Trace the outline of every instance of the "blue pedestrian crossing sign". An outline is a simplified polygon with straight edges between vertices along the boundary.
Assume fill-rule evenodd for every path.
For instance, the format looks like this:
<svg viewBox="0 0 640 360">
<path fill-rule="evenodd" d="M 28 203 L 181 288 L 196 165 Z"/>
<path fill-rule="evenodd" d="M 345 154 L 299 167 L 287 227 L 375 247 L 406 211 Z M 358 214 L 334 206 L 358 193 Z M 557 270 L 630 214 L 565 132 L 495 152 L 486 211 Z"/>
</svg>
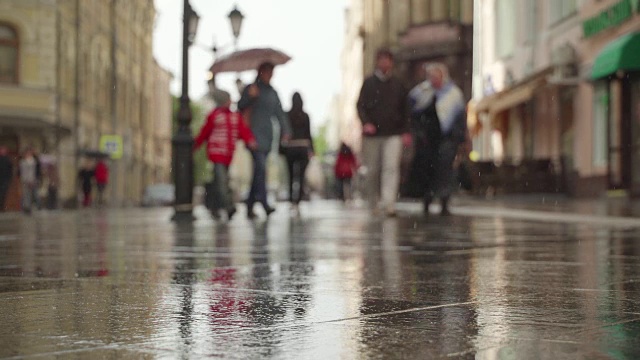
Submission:
<svg viewBox="0 0 640 360">
<path fill-rule="evenodd" d="M 117 135 L 104 135 L 100 137 L 100 142 L 99 146 L 101 151 L 107 154 L 109 154 L 111 159 L 117 160 L 122 158 L 123 154 L 123 141 L 121 136 Z"/>
</svg>

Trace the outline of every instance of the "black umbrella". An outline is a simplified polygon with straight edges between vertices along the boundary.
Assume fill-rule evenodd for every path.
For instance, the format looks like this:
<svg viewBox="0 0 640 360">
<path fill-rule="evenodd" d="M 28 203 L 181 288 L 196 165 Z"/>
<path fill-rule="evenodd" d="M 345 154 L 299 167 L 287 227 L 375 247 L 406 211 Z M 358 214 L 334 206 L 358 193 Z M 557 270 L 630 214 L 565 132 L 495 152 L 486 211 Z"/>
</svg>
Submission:
<svg viewBox="0 0 640 360">
<path fill-rule="evenodd" d="M 97 150 L 83 150 L 82 152 L 81 150 L 81 155 L 88 158 L 98 158 L 96 159 L 103 158 L 109 158 L 110 154 Z"/>
</svg>

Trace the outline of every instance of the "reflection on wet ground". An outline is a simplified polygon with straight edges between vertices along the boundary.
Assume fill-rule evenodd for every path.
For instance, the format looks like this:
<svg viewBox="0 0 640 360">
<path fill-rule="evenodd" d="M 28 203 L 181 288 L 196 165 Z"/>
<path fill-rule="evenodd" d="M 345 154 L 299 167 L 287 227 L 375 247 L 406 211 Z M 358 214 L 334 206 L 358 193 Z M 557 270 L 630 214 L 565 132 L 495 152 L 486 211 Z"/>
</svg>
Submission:
<svg viewBox="0 0 640 360">
<path fill-rule="evenodd" d="M 512 358 L 636 358 L 640 356 L 640 227 L 606 227 L 587 223 L 537 222 L 496 217 L 459 216 L 422 218 L 418 212 L 390 219 L 372 218 L 363 210 L 345 208 L 338 203 L 318 202 L 302 207 L 303 216 L 290 219 L 284 207 L 268 221 L 248 222 L 240 213 L 230 224 L 201 220 L 189 225 L 170 223 L 171 209 L 46 213 L 30 217 L 2 214 L 0 221 L 0 358 L 40 356 L 70 358 L 187 358 L 210 357 L 239 358 L 436 358 L 441 357 L 495 359 Z"/>
</svg>

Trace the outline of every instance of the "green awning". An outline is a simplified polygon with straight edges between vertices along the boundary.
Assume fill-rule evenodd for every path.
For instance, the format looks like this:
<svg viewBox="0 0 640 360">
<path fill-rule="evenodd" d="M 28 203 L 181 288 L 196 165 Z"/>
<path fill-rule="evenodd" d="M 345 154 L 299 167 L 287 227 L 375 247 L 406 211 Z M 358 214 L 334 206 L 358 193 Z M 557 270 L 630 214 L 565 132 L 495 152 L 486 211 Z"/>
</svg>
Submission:
<svg viewBox="0 0 640 360">
<path fill-rule="evenodd" d="M 597 56 L 592 69 L 591 76 L 592 79 L 600 79 L 611 75 L 620 70 L 631 71 L 636 70 L 640 70 L 640 33 L 630 33 L 615 40 L 606 46 Z"/>
</svg>

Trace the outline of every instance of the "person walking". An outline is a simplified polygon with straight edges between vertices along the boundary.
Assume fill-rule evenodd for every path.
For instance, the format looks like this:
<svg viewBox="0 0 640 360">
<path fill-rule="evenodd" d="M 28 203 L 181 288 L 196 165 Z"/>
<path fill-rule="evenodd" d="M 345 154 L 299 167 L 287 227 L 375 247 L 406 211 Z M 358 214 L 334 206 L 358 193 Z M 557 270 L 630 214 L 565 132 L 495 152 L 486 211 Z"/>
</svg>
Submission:
<svg viewBox="0 0 640 360">
<path fill-rule="evenodd" d="M 6 197 L 13 178 L 13 164 L 11 160 L 8 155 L 8 149 L 4 146 L 0 146 L 0 212 L 4 212 L 6 205 Z"/>
<path fill-rule="evenodd" d="M 311 135 L 310 126 L 310 120 L 308 115 L 303 108 L 303 99 L 297 91 L 292 98 L 292 107 L 288 114 L 289 119 L 292 131 L 291 139 L 281 145 L 281 151 L 285 156 L 287 162 L 289 173 L 289 199 L 292 205 L 292 209 L 297 212 L 300 201 L 304 198 L 305 192 L 305 173 L 310 159 L 314 154 L 313 140 Z"/>
<path fill-rule="evenodd" d="M 334 172 L 337 184 L 338 194 L 339 198 L 344 202 L 351 200 L 352 197 L 351 192 L 351 181 L 357 167 L 357 162 L 352 150 L 347 144 L 343 143 L 342 142 L 335 165 Z"/>
<path fill-rule="evenodd" d="M 231 220 L 236 211 L 231 190 L 229 186 L 229 167 L 232 161 L 237 140 L 242 139 L 249 149 L 255 150 L 257 146 L 254 136 L 239 113 L 230 110 L 231 102 L 229 92 L 219 90 L 214 93 L 214 100 L 218 106 L 207 116 L 206 121 L 195 140 L 194 145 L 194 150 L 198 149 L 203 143 L 207 141 L 207 152 L 209 160 L 214 164 L 214 189 L 217 201 L 211 210 L 214 218 L 220 219 L 219 210 L 226 210 L 228 219 Z"/>
<path fill-rule="evenodd" d="M 425 180 L 424 209 L 424 214 L 429 215 L 429 207 L 434 198 L 440 199 L 442 209 L 441 215 L 450 215 L 449 202 L 457 183 L 454 162 L 461 147 L 467 139 L 466 108 L 463 94 L 459 87 L 454 84 L 450 78 L 448 69 L 445 64 L 435 63 L 426 66 L 428 79 L 411 90 L 409 97 L 415 126 L 414 127 L 418 132 L 424 134 L 424 141 L 416 140 L 417 152 L 425 152 L 424 156 L 415 158 L 421 163 L 414 164 L 413 169 L 428 169 L 423 176 Z"/>
<path fill-rule="evenodd" d="M 249 122 L 250 128 L 256 139 L 257 145 L 256 149 L 251 151 L 253 159 L 253 176 L 251 189 L 246 202 L 248 210 L 247 215 L 251 220 L 256 217 L 253 207 L 256 202 L 261 203 L 268 217 L 275 209 L 268 204 L 267 198 L 266 179 L 266 169 L 267 159 L 273 143 L 273 127 L 272 118 L 277 118 L 280 128 L 281 140 L 285 141 L 290 138 L 291 128 L 286 114 L 283 110 L 278 94 L 271 84 L 275 66 L 271 63 L 265 62 L 259 66 L 256 82 L 245 88 L 238 104 L 238 108 Z"/>
<path fill-rule="evenodd" d="M 78 173 L 78 177 L 80 184 L 82 192 L 82 206 L 86 208 L 92 205 L 92 194 L 93 182 L 95 175 L 95 169 L 91 166 L 91 162 L 89 160 L 85 160 L 85 162 L 82 167 Z"/>
<path fill-rule="evenodd" d="M 37 169 L 38 165 L 32 149 L 28 148 L 25 152 L 21 161 L 20 160 L 19 169 L 20 180 L 22 187 L 22 209 L 26 214 L 30 214 L 32 210 L 32 205 L 34 204 L 38 205 L 37 196 L 38 198 L 38 182 Z"/>
<path fill-rule="evenodd" d="M 47 189 L 47 196 L 46 209 L 53 210 L 58 208 L 58 191 L 60 183 L 59 173 L 58 169 L 58 165 L 55 161 L 47 166 L 47 178 L 48 182 Z"/>
<path fill-rule="evenodd" d="M 95 177 L 98 194 L 97 201 L 100 206 L 104 205 L 104 192 L 109 181 L 109 169 L 104 159 L 100 158 L 97 162 L 95 169 Z"/>
<path fill-rule="evenodd" d="M 407 92 L 401 82 L 393 76 L 394 58 L 390 50 L 382 49 L 377 52 L 375 73 L 364 80 L 357 103 L 357 108 L 363 129 L 363 142 L 362 146 L 363 162 L 367 170 L 365 182 L 366 192 L 369 201 L 370 207 L 375 215 L 379 212 L 379 200 L 382 199 L 382 206 L 387 216 L 396 216 L 395 206 L 398 195 L 400 176 L 400 169 L 403 146 L 409 146 L 412 140 L 409 131 L 409 118 L 407 102 Z"/>
</svg>

